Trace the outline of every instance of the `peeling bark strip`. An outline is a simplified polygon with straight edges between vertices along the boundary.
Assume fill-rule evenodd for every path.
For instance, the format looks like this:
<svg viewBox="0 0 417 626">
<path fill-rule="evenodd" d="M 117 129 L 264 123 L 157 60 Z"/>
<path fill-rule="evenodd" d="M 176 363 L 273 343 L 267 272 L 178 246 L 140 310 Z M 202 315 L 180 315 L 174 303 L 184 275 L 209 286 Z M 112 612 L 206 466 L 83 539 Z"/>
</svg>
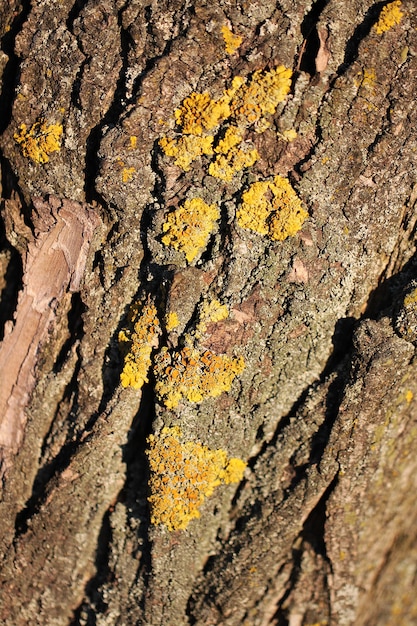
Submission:
<svg viewBox="0 0 417 626">
<path fill-rule="evenodd" d="M 39 348 L 47 339 L 49 327 L 53 322 L 59 302 L 67 291 L 74 292 L 79 289 L 85 266 L 88 251 L 94 230 L 99 224 L 99 217 L 90 206 L 52 196 L 47 201 L 37 197 L 33 202 L 35 211 L 33 217 L 36 239 L 29 245 L 24 265 L 23 288 L 19 295 L 14 324 L 10 322 L 6 327 L 4 339 L 0 347 L 0 370 L 2 374 L 2 385 L 0 391 L 0 469 L 1 475 L 11 465 L 11 456 L 17 452 L 22 441 L 26 419 L 24 409 L 35 384 L 35 368 L 38 358 Z"/>
</svg>

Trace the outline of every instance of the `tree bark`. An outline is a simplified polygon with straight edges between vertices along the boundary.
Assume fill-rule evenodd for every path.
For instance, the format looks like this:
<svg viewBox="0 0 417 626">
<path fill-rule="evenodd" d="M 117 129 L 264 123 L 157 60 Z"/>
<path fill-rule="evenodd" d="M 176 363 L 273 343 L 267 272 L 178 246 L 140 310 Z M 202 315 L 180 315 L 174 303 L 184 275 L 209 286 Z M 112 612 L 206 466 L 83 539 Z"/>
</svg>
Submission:
<svg viewBox="0 0 417 626">
<path fill-rule="evenodd" d="M 413 1 L 375 3 L 370 0 L 284 0 L 276 2 L 143 2 L 139 0 L 13 0 L 0 6 L 2 91 L 0 100 L 2 181 L 0 459 L 1 463 L 0 542 L 0 619 L 5 625 L 240 625 L 275 626 L 417 624 L 416 581 L 417 371 L 416 173 L 417 10 Z M 188 462 L 197 468 L 197 479 L 188 480 Z"/>
</svg>

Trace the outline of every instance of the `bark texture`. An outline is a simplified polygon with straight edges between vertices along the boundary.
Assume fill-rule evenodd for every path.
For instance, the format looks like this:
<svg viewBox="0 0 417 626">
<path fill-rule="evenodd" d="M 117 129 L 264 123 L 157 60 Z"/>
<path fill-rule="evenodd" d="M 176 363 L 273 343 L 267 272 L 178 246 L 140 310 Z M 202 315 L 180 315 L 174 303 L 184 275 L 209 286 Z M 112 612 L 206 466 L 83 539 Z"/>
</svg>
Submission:
<svg viewBox="0 0 417 626">
<path fill-rule="evenodd" d="M 0 346 L 1 384 L 0 621 L 6 625 L 97 626 L 128 625 L 277 626 L 417 624 L 417 501 L 417 364 L 416 160 L 417 146 L 417 10 L 414 2 L 316 0 L 188 2 L 127 0 L 11 0 L 0 5 L 2 220 L 0 263 L 2 342 Z M 256 149 L 258 160 L 221 180 L 208 171 L 236 118 L 216 125 L 213 147 L 184 168 L 164 149 L 160 138 L 181 139 L 181 108 L 192 93 L 207 93 L 216 103 L 229 96 L 235 76 L 250 84 L 281 65 L 291 70 L 291 88 L 257 128 L 245 119 L 246 154 Z M 179 427 L 183 438 L 248 463 L 242 481 L 217 487 L 185 529 L 171 530 L 155 521 L 149 508 L 148 437 Z M 226 393 L 167 406 L 158 390 L 158 360 L 166 352 L 177 355 L 192 337 L 200 351 L 244 359 L 245 367 Z M 280 242 L 240 226 L 238 216 L 246 193 L 256 181 L 271 181 L 277 177 L 288 178 L 309 214 L 300 231 Z M 153 302 L 159 319 L 157 337 L 150 347 L 152 366 L 141 390 L 120 385 L 124 354 L 119 339 L 132 316 L 132 303 Z M 219 209 L 219 218 L 193 258 L 163 242 L 168 216 L 195 196 Z M 217 301 L 228 308 L 229 316 L 202 321 L 204 306 Z M 178 318 L 175 328 L 166 320 L 174 312 Z M 395 19 L 381 22 L 389 10 Z"/>
</svg>

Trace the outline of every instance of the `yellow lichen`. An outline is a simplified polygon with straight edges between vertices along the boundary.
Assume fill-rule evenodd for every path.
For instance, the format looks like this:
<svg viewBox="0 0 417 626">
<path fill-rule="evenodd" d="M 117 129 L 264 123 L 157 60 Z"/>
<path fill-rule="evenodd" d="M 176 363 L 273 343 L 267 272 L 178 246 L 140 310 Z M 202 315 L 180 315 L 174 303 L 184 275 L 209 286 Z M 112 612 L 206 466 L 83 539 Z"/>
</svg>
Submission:
<svg viewBox="0 0 417 626">
<path fill-rule="evenodd" d="M 275 113 L 278 104 L 284 100 L 288 94 L 291 86 L 291 70 L 282 66 L 266 71 L 255 71 L 249 83 L 239 76 L 235 77 L 230 88 L 225 90 L 220 98 L 212 99 L 208 92 L 200 93 L 194 92 L 184 99 L 181 105 L 175 112 L 176 122 L 183 134 L 178 138 L 161 137 L 159 144 L 166 155 L 175 158 L 175 163 L 185 171 L 189 170 L 192 162 L 201 156 L 213 154 L 214 139 L 220 125 L 226 126 L 224 136 L 220 138 L 215 149 L 216 157 L 209 167 L 209 174 L 227 182 L 231 181 L 235 173 L 253 165 L 259 157 L 258 151 L 243 143 L 243 136 L 245 129 L 254 124 L 256 132 L 263 132 L 269 125 L 266 115 Z M 283 138 L 291 141 L 294 137 L 294 130 L 284 131 Z"/>
<path fill-rule="evenodd" d="M 417 288 L 415 289 L 405 296 L 403 303 L 404 307 L 410 309 L 417 309 Z"/>
<path fill-rule="evenodd" d="M 230 28 L 224 25 L 221 30 L 225 44 L 225 47 L 227 54 L 233 54 L 240 46 L 242 42 L 242 37 L 233 33 Z"/>
<path fill-rule="evenodd" d="M 178 327 L 180 323 L 178 316 L 176 312 L 169 312 L 166 316 L 166 329 L 168 332 Z"/>
<path fill-rule="evenodd" d="M 215 160 L 209 166 L 209 174 L 222 180 L 231 181 L 236 173 L 244 169 L 253 165 L 259 157 L 259 155 L 256 149 L 251 149 L 242 142 L 243 136 L 241 129 L 233 125 L 227 129 L 223 139 L 221 139 L 215 149 L 217 155 Z"/>
<path fill-rule="evenodd" d="M 243 138 L 242 130 L 236 126 L 232 125 L 227 128 L 227 129 L 223 138 L 218 143 L 214 151 L 218 154 L 226 154 L 233 148 L 238 145 L 242 142 Z"/>
<path fill-rule="evenodd" d="M 229 150 L 227 154 L 219 154 L 213 162 L 209 166 L 208 172 L 212 176 L 228 182 L 232 181 L 234 175 L 244 169 L 252 166 L 259 158 L 259 152 L 255 149 L 244 150 L 240 148 L 234 147 Z"/>
<path fill-rule="evenodd" d="M 167 156 L 175 157 L 174 163 L 185 171 L 189 171 L 192 162 L 203 155 L 209 155 L 213 154 L 213 150 L 212 146 L 213 142 L 213 136 L 207 136 L 203 137 L 192 135 L 186 135 L 174 140 L 167 137 L 163 137 L 159 140 L 159 144 Z"/>
<path fill-rule="evenodd" d="M 224 97 L 218 100 L 213 100 L 207 92 L 201 93 L 194 92 L 184 99 L 181 107 L 175 111 L 175 118 L 178 125 L 181 126 L 183 133 L 198 136 L 202 135 L 204 131 L 211 130 L 220 124 L 226 118 L 230 115 L 228 99 Z"/>
<path fill-rule="evenodd" d="M 244 83 L 244 79 L 240 77 L 235 77 L 232 82 L 232 87 L 224 91 L 222 96 L 218 99 L 212 99 L 207 92 L 199 93 L 194 92 L 184 99 L 180 108 L 175 110 L 175 114 L 176 123 L 180 126 L 183 133 L 189 135 L 200 136 L 204 132 L 211 131 L 221 124 L 224 120 L 230 116 L 230 103 L 235 94 Z"/>
<path fill-rule="evenodd" d="M 236 94 L 230 106 L 232 115 L 237 121 L 239 125 L 243 124 L 245 126 L 252 124 L 258 121 L 267 113 L 271 114 L 275 113 L 277 107 L 280 102 L 284 101 L 290 90 L 292 70 L 283 66 L 279 66 L 266 72 L 259 70 L 255 71 L 249 84 L 243 86 Z"/>
<path fill-rule="evenodd" d="M 285 141 L 290 142 L 291 142 L 297 138 L 297 131 L 294 129 L 287 129 L 289 130 L 285 130 L 281 133 L 278 133 L 278 136 Z"/>
<path fill-rule="evenodd" d="M 44 120 L 39 120 L 28 129 L 26 124 L 21 124 L 19 128 L 19 132 L 14 133 L 13 137 L 17 143 L 21 146 L 22 154 L 37 163 L 45 163 L 49 161 L 49 154 L 60 149 L 61 136 L 63 131 L 62 125 L 58 124 L 49 124 Z"/>
<path fill-rule="evenodd" d="M 199 340 L 206 331 L 208 324 L 218 322 L 228 318 L 229 314 L 229 311 L 227 306 L 220 303 L 216 298 L 210 301 L 204 301 L 199 312 L 199 318 L 194 333 L 194 339 Z M 190 345 L 192 345 L 192 341 L 190 341 Z"/>
<path fill-rule="evenodd" d="M 272 180 L 254 182 L 246 192 L 242 194 L 242 203 L 237 212 L 237 221 L 242 228 L 249 229 L 264 235 L 268 235 L 273 240 L 283 240 L 290 236 L 294 236 L 301 228 L 308 215 L 296 193 L 287 179 L 278 175 Z"/>
<path fill-rule="evenodd" d="M 130 149 L 135 149 L 137 146 L 137 136 L 132 135 L 132 136 L 129 137 Z"/>
<path fill-rule="evenodd" d="M 147 374 L 151 363 L 151 355 L 153 350 L 158 344 L 158 336 L 160 333 L 160 327 L 155 306 L 148 298 L 144 303 L 140 302 L 133 304 L 129 312 L 129 327 L 123 330 L 119 334 L 119 341 L 121 345 L 126 353 L 124 359 L 124 366 L 120 376 L 120 380 L 123 387 L 132 387 L 139 390 L 145 382 L 148 382 Z"/>
<path fill-rule="evenodd" d="M 170 246 L 179 251 L 184 253 L 188 262 L 192 262 L 199 253 L 204 249 L 213 230 L 216 221 L 220 215 L 219 209 L 214 205 L 208 205 L 200 198 L 197 197 L 190 200 L 186 200 L 182 206 L 168 214 L 166 222 L 162 226 L 164 234 L 162 241 L 165 245 Z"/>
<path fill-rule="evenodd" d="M 229 314 L 228 308 L 226 305 L 222 305 L 217 299 L 214 299 L 210 301 L 205 301 L 202 306 L 200 312 L 200 321 L 206 324 L 212 322 L 217 322 L 223 320 L 227 318 Z"/>
<path fill-rule="evenodd" d="M 374 68 L 366 69 L 366 67 L 363 71 L 363 76 L 361 86 L 367 89 L 374 89 L 376 81 L 376 73 Z"/>
<path fill-rule="evenodd" d="M 175 408 L 182 399 L 197 403 L 209 397 L 217 397 L 222 393 L 230 390 L 234 379 L 241 374 L 244 368 L 244 362 L 243 357 L 232 358 L 226 355 L 219 355 L 208 350 L 200 351 L 190 346 L 186 346 L 180 350 L 170 351 L 164 347 L 155 357 L 155 371 L 156 381 L 155 390 L 159 398 L 167 408 Z"/>
<path fill-rule="evenodd" d="M 191 520 L 201 517 L 199 508 L 207 497 L 211 496 L 216 488 L 222 484 L 236 483 L 242 480 L 246 463 L 238 458 L 229 458 L 223 449 L 214 450 L 195 441 L 184 441 L 181 430 L 177 427 L 170 428 L 164 427 L 158 436 L 150 435 L 148 439 L 149 447 L 147 451 L 150 471 L 149 489 L 150 493 L 148 499 L 151 511 L 151 523 L 156 525 L 163 524 L 170 531 L 185 529 Z"/>
<path fill-rule="evenodd" d="M 378 21 L 374 27 L 377 34 L 380 35 L 392 28 L 396 25 L 399 24 L 404 14 L 401 10 L 402 2 L 399 0 L 394 0 L 394 1 L 386 5 L 382 10 Z"/>
<path fill-rule="evenodd" d="M 132 179 L 134 174 L 136 170 L 135 167 L 129 167 L 131 168 L 124 167 L 122 170 L 122 180 L 124 183 L 128 182 Z"/>
</svg>

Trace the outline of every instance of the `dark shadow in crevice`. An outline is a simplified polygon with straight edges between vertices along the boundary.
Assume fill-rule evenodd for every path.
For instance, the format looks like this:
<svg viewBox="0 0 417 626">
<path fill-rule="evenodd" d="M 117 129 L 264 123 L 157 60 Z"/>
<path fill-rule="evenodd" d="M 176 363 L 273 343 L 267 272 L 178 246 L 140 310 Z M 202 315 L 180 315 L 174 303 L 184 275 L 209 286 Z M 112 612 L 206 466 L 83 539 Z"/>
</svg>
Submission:
<svg viewBox="0 0 417 626">
<path fill-rule="evenodd" d="M 40 467 L 33 482 L 32 491 L 31 495 L 17 515 L 15 523 L 15 540 L 28 531 L 28 522 L 40 509 L 46 498 L 46 487 L 55 474 L 60 472 L 68 466 L 74 454 L 79 446 L 79 439 L 74 436 L 75 422 L 70 422 L 66 438 L 66 442 L 55 457 Z M 66 387 L 63 394 L 62 402 L 72 402 L 72 407 L 71 414 L 74 414 L 74 404 L 76 404 L 76 396 L 74 396 L 74 389 L 76 389 L 76 383 L 79 372 L 79 362 L 77 362 L 72 378 Z M 45 452 L 45 448 L 49 445 L 48 441 L 54 425 L 60 406 L 58 406 L 56 414 L 53 419 L 49 430 L 44 437 L 44 443 L 42 447 L 40 456 L 42 457 Z"/>
<path fill-rule="evenodd" d="M 0 219 L 0 250 L 6 251 L 9 256 L 6 272 L 3 277 L 4 282 L 4 286 L 0 294 L 0 342 L 3 341 L 6 322 L 11 321 L 17 306 L 18 296 L 23 284 L 23 268 L 21 256 L 9 243 L 6 238 L 3 227 L 3 223 Z"/>
<path fill-rule="evenodd" d="M 370 33 L 372 28 L 377 21 L 383 8 L 393 0 L 386 0 L 382 2 L 377 2 L 370 7 L 365 14 L 361 23 L 357 25 L 352 35 L 346 43 L 345 53 L 343 61 L 337 69 L 336 74 L 338 76 L 342 76 L 357 59 L 359 54 L 359 47 L 361 43 Z"/>
<path fill-rule="evenodd" d="M 300 536 L 302 540 L 300 547 L 292 548 L 292 568 L 291 573 L 287 582 L 287 588 L 280 601 L 273 619 L 273 623 L 280 626 L 290 626 L 290 618 L 289 611 L 285 607 L 287 601 L 299 581 L 301 571 L 302 557 L 306 544 L 312 548 L 315 554 L 323 558 L 327 564 L 328 570 L 328 574 L 332 575 L 332 567 L 331 562 L 328 557 L 325 539 L 326 509 L 328 500 L 336 487 L 339 479 L 335 476 L 326 489 L 317 504 L 312 510 L 305 521 Z M 330 590 L 327 584 L 327 609 L 329 613 L 327 616 L 330 620 Z M 320 619 L 323 618 L 323 607 L 320 607 Z M 298 547 L 299 542 L 295 543 Z"/>
<path fill-rule="evenodd" d="M 0 135 L 4 132 L 11 120 L 12 108 L 15 96 L 15 90 L 19 80 L 20 74 L 20 60 L 15 51 L 15 44 L 17 35 L 21 32 L 24 23 L 27 19 L 32 8 L 31 0 L 21 0 L 21 4 L 22 10 L 17 14 L 12 22 L 8 31 L 4 33 L 0 40 L 0 46 L 2 51 L 9 57 L 3 71 L 0 98 Z"/>
<path fill-rule="evenodd" d="M 328 0 L 317 0 L 313 5 L 310 11 L 305 15 L 300 28 L 304 41 L 303 48 L 299 62 L 299 70 L 308 73 L 312 78 L 316 73 L 316 60 L 320 45 L 320 40 L 318 35 L 317 26 L 321 14 L 330 1 Z"/>
<path fill-rule="evenodd" d="M 403 300 L 409 288 L 410 281 L 417 280 L 417 253 L 414 254 L 399 272 L 387 278 L 382 276 L 377 287 L 370 294 L 363 317 L 377 320 L 384 316 L 393 317 L 402 306 Z M 410 235 L 410 242 L 415 236 L 415 229 Z"/>
<path fill-rule="evenodd" d="M 81 339 L 83 335 L 83 321 L 82 316 L 86 309 L 86 308 L 81 298 L 80 292 L 74 292 L 71 297 L 71 307 L 67 314 L 69 337 L 64 343 L 55 361 L 53 368 L 53 373 L 59 373 L 59 372 L 67 359 L 71 349 L 77 341 Z"/>
<path fill-rule="evenodd" d="M 160 60 L 169 54 L 176 39 L 186 34 L 187 27 L 180 31 L 177 37 L 167 42 L 162 52 L 147 60 L 143 70 L 135 79 L 128 95 L 127 83 L 130 63 L 129 56 L 130 50 L 136 46 L 128 30 L 123 27 L 123 13 L 127 5 L 127 2 L 118 12 L 118 23 L 120 31 L 120 40 L 122 64 L 114 93 L 112 102 L 100 121 L 91 131 L 86 142 L 85 175 L 85 194 L 87 202 L 97 201 L 104 206 L 107 204 L 96 188 L 96 180 L 100 172 L 100 163 L 99 150 L 104 134 L 105 129 L 114 127 L 127 115 L 130 108 L 136 104 L 144 78 L 149 74 Z"/>
<path fill-rule="evenodd" d="M 118 502 L 122 502 L 126 509 L 127 519 L 135 522 L 131 525 L 136 529 L 136 547 L 138 566 L 136 580 L 142 580 L 146 589 L 151 569 L 151 543 L 149 538 L 150 516 L 147 499 L 148 467 L 145 451 L 147 444 L 147 438 L 151 432 L 155 414 L 155 402 L 153 394 L 152 384 L 146 384 L 142 389 L 142 396 L 139 409 L 133 421 L 128 437 L 128 442 L 123 448 L 123 460 L 126 465 L 126 481 L 118 497 Z M 113 584 L 116 574 L 112 569 L 109 562 L 111 544 L 113 539 L 111 529 L 111 519 L 112 509 L 105 514 L 97 545 L 96 574 L 86 584 L 84 602 L 76 610 L 71 626 L 79 626 L 82 616 L 83 622 L 95 626 L 98 615 L 105 614 L 107 607 L 105 596 L 105 589 Z M 144 596 L 139 603 L 140 608 L 144 610 Z"/>
<path fill-rule="evenodd" d="M 75 611 L 69 626 L 80 626 L 81 622 L 85 626 L 96 626 L 97 622 L 97 616 L 105 614 L 108 608 L 108 605 L 101 594 L 97 590 L 104 584 L 110 585 L 116 583 L 115 577 L 109 565 L 110 551 L 110 547 L 113 539 L 110 521 L 110 511 L 107 511 L 103 518 L 101 527 L 97 542 L 97 549 L 95 559 L 95 566 L 96 574 L 87 583 L 85 589 L 85 597 L 91 599 L 90 603 L 83 602 Z"/>
</svg>

